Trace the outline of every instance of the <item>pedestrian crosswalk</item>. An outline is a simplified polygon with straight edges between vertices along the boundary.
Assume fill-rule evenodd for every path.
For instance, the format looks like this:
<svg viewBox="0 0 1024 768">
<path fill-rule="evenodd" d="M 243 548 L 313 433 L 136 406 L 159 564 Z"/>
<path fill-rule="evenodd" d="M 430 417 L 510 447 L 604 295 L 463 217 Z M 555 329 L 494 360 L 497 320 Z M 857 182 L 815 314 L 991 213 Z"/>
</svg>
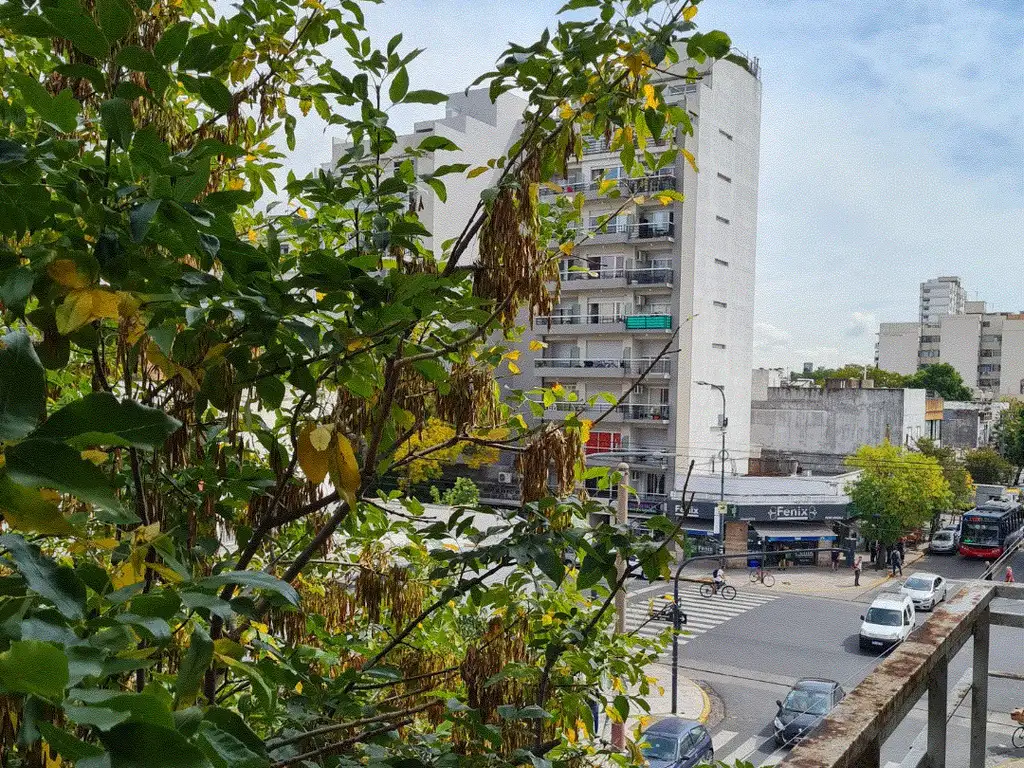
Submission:
<svg viewBox="0 0 1024 768">
<path fill-rule="evenodd" d="M 686 616 L 685 631 L 679 638 L 680 644 L 684 644 L 715 627 L 741 614 L 777 599 L 777 595 L 760 592 L 738 593 L 734 599 L 728 601 L 717 595 L 707 598 L 701 597 L 695 584 L 688 584 L 686 589 L 680 592 L 680 607 Z M 663 620 L 651 620 L 651 613 L 671 605 L 672 595 L 671 587 L 664 585 L 654 585 L 631 595 L 627 604 L 626 619 L 627 631 L 649 638 L 659 637 L 671 623 L 670 615 L 667 611 Z"/>
<path fill-rule="evenodd" d="M 762 759 L 757 757 L 754 753 L 771 751 L 761 764 L 759 768 L 774 768 L 781 760 L 784 755 L 773 749 L 774 745 L 770 739 L 766 740 L 761 736 L 754 736 L 738 744 L 734 743 L 738 734 L 736 732 L 723 729 L 713 734 L 712 738 L 717 760 L 721 761 L 725 765 L 733 765 L 738 761 L 748 761 Z"/>
</svg>

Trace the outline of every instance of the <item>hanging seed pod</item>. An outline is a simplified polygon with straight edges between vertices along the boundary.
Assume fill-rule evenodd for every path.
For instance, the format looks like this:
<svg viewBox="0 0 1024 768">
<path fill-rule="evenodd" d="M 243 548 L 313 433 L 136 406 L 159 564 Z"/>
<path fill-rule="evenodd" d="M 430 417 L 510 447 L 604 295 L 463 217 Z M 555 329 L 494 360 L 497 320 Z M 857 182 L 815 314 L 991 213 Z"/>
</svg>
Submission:
<svg viewBox="0 0 1024 768">
<path fill-rule="evenodd" d="M 437 396 L 436 407 L 438 417 L 452 425 L 456 431 L 461 433 L 466 427 L 493 425 L 497 419 L 500 402 L 491 371 L 483 368 L 475 368 L 464 362 L 453 366 L 449 375 L 450 388 L 447 394 Z"/>
<path fill-rule="evenodd" d="M 498 317 L 505 330 L 514 328 L 519 310 L 523 305 L 528 308 L 531 324 L 536 315 L 549 315 L 558 297 L 559 273 L 556 260 L 548 258 L 547 249 L 539 243 L 541 232 L 537 206 L 537 187 L 540 176 L 540 162 L 536 153 L 531 153 L 517 173 L 514 186 L 502 188 L 493 202 L 479 236 L 479 264 L 474 276 L 474 291 L 477 296 L 504 303 Z M 548 289 L 549 281 L 557 286 L 554 295 Z"/>
<path fill-rule="evenodd" d="M 517 458 L 517 469 L 522 479 L 522 497 L 524 502 L 537 501 L 549 495 L 548 477 L 553 473 L 555 483 L 554 494 L 562 498 L 572 492 L 575 486 L 576 470 L 578 464 L 583 461 L 584 454 L 581 440 L 576 430 L 563 429 L 554 424 L 550 424 L 530 441 L 523 452 Z"/>
</svg>

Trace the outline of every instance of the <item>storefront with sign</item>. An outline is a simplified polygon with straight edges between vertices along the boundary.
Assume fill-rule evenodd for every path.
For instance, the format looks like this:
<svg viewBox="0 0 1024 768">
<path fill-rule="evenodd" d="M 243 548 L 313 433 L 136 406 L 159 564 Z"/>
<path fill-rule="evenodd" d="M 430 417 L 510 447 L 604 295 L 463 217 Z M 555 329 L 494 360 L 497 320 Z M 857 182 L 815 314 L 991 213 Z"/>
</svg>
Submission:
<svg viewBox="0 0 1024 768">
<path fill-rule="evenodd" d="M 718 530 L 724 530 L 727 523 L 746 523 L 746 539 L 732 526 L 733 531 L 724 551 L 765 551 L 767 566 L 794 565 L 828 564 L 829 554 L 818 555 L 812 550 L 829 547 L 846 547 L 846 522 L 849 516 L 849 500 L 844 489 L 852 477 L 847 475 L 839 478 L 785 477 L 781 478 L 739 477 L 726 478 L 725 497 L 725 514 L 715 521 L 720 495 L 719 478 L 693 476 L 689 480 L 693 498 L 685 505 L 681 498 L 673 500 L 673 514 L 684 518 L 683 528 L 706 526 L 715 542 L 719 541 Z"/>
</svg>

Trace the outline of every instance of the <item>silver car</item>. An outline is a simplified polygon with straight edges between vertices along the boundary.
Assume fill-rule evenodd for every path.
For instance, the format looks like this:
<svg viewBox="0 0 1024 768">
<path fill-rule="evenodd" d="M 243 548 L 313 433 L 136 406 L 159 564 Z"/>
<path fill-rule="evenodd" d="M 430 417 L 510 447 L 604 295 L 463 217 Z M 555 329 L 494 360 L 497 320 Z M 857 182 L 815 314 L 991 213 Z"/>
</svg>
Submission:
<svg viewBox="0 0 1024 768">
<path fill-rule="evenodd" d="M 906 582 L 901 589 L 901 593 L 909 596 L 913 602 L 915 609 L 930 610 L 939 603 L 946 599 L 948 586 L 946 580 L 937 574 L 929 573 L 915 573 Z"/>
<path fill-rule="evenodd" d="M 932 538 L 929 547 L 930 552 L 938 554 L 950 554 L 955 553 L 957 547 L 955 531 L 947 529 L 943 529 L 936 532 Z"/>
</svg>

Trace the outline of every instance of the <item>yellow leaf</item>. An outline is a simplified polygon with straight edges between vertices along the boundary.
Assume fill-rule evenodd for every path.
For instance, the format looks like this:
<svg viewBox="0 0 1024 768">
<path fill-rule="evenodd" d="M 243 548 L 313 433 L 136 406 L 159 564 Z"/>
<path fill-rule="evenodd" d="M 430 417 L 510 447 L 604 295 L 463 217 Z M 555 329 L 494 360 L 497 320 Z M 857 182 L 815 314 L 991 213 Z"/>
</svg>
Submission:
<svg viewBox="0 0 1024 768">
<path fill-rule="evenodd" d="M 309 439 L 314 449 L 319 452 L 326 451 L 330 443 L 332 432 L 330 427 L 323 425 L 319 425 L 310 432 Z"/>
<path fill-rule="evenodd" d="M 81 452 L 81 456 L 82 458 L 95 464 L 95 465 L 99 465 L 105 462 L 109 455 L 109 454 L 103 451 L 94 449 L 89 449 Z"/>
<path fill-rule="evenodd" d="M 641 76 L 646 71 L 647 65 L 650 60 L 649 56 L 644 52 L 633 54 L 624 57 L 623 62 L 633 75 L 637 77 Z"/>
<path fill-rule="evenodd" d="M 310 435 L 317 425 L 311 423 L 305 425 L 300 432 L 296 448 L 298 462 L 308 480 L 315 485 L 322 483 L 326 477 L 328 472 L 327 452 L 318 451 L 313 445 L 310 439 Z"/>
<path fill-rule="evenodd" d="M 644 109 L 649 108 L 656 109 L 659 103 L 654 85 L 652 84 L 646 84 L 643 86 L 644 100 Z"/>
<path fill-rule="evenodd" d="M 564 191 L 563 187 L 556 183 L 551 181 L 542 182 L 542 186 L 546 187 L 556 193 L 561 193 Z"/>
<path fill-rule="evenodd" d="M 67 259 L 59 259 L 50 263 L 47 267 L 47 272 L 54 281 L 63 286 L 74 289 L 78 289 L 86 287 L 90 282 L 78 271 L 77 266 L 74 261 Z"/>
<path fill-rule="evenodd" d="M 590 431 L 593 424 L 593 421 L 589 419 L 583 419 L 581 422 L 580 434 L 582 443 L 585 443 L 589 441 Z"/>
<path fill-rule="evenodd" d="M 442 548 L 455 552 L 460 552 L 459 547 L 455 544 L 450 542 L 446 542 L 442 544 Z"/>
<path fill-rule="evenodd" d="M 564 386 L 557 382 L 551 386 L 552 392 L 558 395 L 562 394 L 564 391 Z"/>
<path fill-rule="evenodd" d="M 146 544 L 154 540 L 160 536 L 161 532 L 160 527 L 160 523 L 156 522 L 145 526 L 141 526 L 135 529 L 134 534 L 134 540 L 136 544 Z"/>
<path fill-rule="evenodd" d="M 301 694 L 303 690 L 303 685 L 301 681 L 300 681 L 295 684 L 294 690 L 296 694 Z"/>
<path fill-rule="evenodd" d="M 350 506 L 355 503 L 355 495 L 361 484 L 361 477 L 358 465 L 351 443 L 345 435 L 335 432 L 335 451 L 328 454 L 332 480 L 340 494 L 349 502 Z"/>
<path fill-rule="evenodd" d="M 513 349 L 506 353 L 505 356 L 508 360 L 517 361 L 520 357 L 521 351 L 517 349 Z"/>
<path fill-rule="evenodd" d="M 115 589 L 120 589 L 143 581 L 145 577 L 143 569 L 136 567 L 132 557 L 117 566 L 113 571 L 111 575 L 111 582 Z"/>
<path fill-rule="evenodd" d="M 92 307 L 91 318 L 92 320 L 104 318 L 118 318 L 120 313 L 119 310 L 121 299 L 117 293 L 105 290 L 95 289 L 90 291 L 92 298 Z"/>
<path fill-rule="evenodd" d="M 92 308 L 92 299 L 91 292 L 86 290 L 79 290 L 73 292 L 66 297 L 64 301 L 56 310 L 55 314 L 57 331 L 63 335 L 67 335 L 82 327 L 90 320 Z"/>
<path fill-rule="evenodd" d="M 112 550 L 119 546 L 117 539 L 110 537 L 105 538 L 95 539 L 89 543 L 98 548 L 108 550 Z"/>
<path fill-rule="evenodd" d="M 574 111 L 569 104 L 562 104 L 560 108 L 560 117 L 564 120 L 571 119 L 574 115 Z"/>
<path fill-rule="evenodd" d="M 470 179 L 474 178 L 490 170 L 487 166 L 479 166 L 470 170 L 467 174 L 467 178 Z"/>
<path fill-rule="evenodd" d="M 614 691 L 622 693 L 625 692 L 622 682 L 620 677 L 613 677 L 612 682 L 612 686 Z"/>
<path fill-rule="evenodd" d="M 219 655 L 239 660 L 244 656 L 245 650 L 242 645 L 235 641 L 228 638 L 220 638 L 214 641 L 214 652 Z"/>
<path fill-rule="evenodd" d="M 509 362 L 508 365 L 509 370 L 513 375 L 517 375 L 521 373 L 519 366 L 512 362 Z"/>
<path fill-rule="evenodd" d="M 575 744 L 577 740 L 577 735 L 575 730 L 571 728 L 565 731 L 565 735 L 567 740 L 569 744 Z"/>
<path fill-rule="evenodd" d="M 534 339 L 529 342 L 529 349 L 532 351 L 538 351 L 542 350 L 548 346 L 544 342 Z"/>
<path fill-rule="evenodd" d="M 664 206 L 670 205 L 673 200 L 672 196 L 665 193 L 659 193 L 656 197 L 659 202 Z"/>
<path fill-rule="evenodd" d="M 528 426 L 525 419 L 521 414 L 517 414 L 513 420 L 520 429 L 524 431 L 528 430 Z"/>
<path fill-rule="evenodd" d="M 303 219 L 308 219 L 309 217 L 307 212 L 304 207 L 299 207 L 296 213 L 299 217 Z"/>
<path fill-rule="evenodd" d="M 130 318 L 137 315 L 141 303 L 138 298 L 131 294 L 126 292 L 118 292 L 118 314 L 122 317 Z"/>
<path fill-rule="evenodd" d="M 157 563 L 148 563 L 147 566 L 153 571 L 162 577 L 167 582 L 171 584 L 175 584 L 183 581 L 183 577 L 171 568 L 163 564 Z"/>
<path fill-rule="evenodd" d="M 605 179 L 600 182 L 598 191 L 599 195 L 603 195 L 607 193 L 618 186 L 618 179 Z"/>
<path fill-rule="evenodd" d="M 684 20 L 689 21 L 693 19 L 697 14 L 698 8 L 692 5 L 683 10 L 683 16 Z"/>
<path fill-rule="evenodd" d="M 695 172 L 698 172 L 698 169 L 694 155 L 689 151 L 683 148 L 682 152 L 683 156 Z"/>
<path fill-rule="evenodd" d="M 559 251 L 567 256 L 571 256 L 573 252 L 575 246 L 575 242 L 570 241 L 559 244 Z"/>
<path fill-rule="evenodd" d="M 257 235 L 254 229 L 249 229 L 247 235 L 248 239 L 251 243 L 255 243 L 257 240 Z"/>
</svg>

